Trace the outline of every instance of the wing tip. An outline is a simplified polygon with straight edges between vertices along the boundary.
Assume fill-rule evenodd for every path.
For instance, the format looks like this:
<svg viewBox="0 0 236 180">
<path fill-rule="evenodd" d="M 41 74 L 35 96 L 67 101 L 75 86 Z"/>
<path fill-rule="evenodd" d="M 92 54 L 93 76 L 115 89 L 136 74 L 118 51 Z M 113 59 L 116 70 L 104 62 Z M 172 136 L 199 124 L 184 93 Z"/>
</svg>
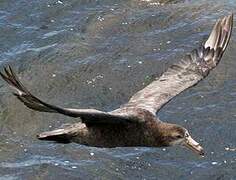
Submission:
<svg viewBox="0 0 236 180">
<path fill-rule="evenodd" d="M 219 47 L 221 47 L 223 52 L 226 48 L 228 43 L 232 32 L 233 20 L 233 13 L 230 13 L 230 15 L 225 16 L 222 18 L 218 19 L 213 28 L 207 40 L 204 45 L 205 48 L 210 47 L 210 48 L 215 50 Z"/>
</svg>

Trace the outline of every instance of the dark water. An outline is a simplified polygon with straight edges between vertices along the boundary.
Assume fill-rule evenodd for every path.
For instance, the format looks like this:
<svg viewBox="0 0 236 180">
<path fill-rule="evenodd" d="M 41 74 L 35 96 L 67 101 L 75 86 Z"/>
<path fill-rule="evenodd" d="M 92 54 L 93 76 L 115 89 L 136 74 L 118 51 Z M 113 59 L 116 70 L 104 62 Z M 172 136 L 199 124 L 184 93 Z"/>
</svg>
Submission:
<svg viewBox="0 0 236 180">
<path fill-rule="evenodd" d="M 0 0 L 0 54 L 1 68 L 6 64 L 11 64 L 29 89 L 36 95 L 49 102 L 69 107 L 94 108 L 105 110 L 110 110 L 117 107 L 128 100 L 133 93 L 142 88 L 185 53 L 196 47 L 206 38 L 216 19 L 232 12 L 236 13 L 236 4 L 235 0 L 199 1 L 162 1 L 126 0 L 122 1 L 108 0 L 65 0 L 59 1 L 41 0 Z M 0 179 L 182 179 L 236 179 L 236 57 L 236 28 L 234 28 L 232 39 L 220 65 L 203 81 L 197 86 L 188 90 L 169 103 L 159 114 L 162 120 L 180 124 L 189 129 L 191 133 L 204 147 L 206 151 L 206 157 L 199 157 L 187 150 L 179 147 L 162 149 L 158 148 L 126 148 L 102 149 L 73 144 L 57 144 L 50 142 L 42 142 L 36 139 L 36 133 L 55 128 L 66 122 L 76 122 L 77 120 L 58 115 L 34 112 L 27 109 L 13 97 L 5 83 L 0 80 Z"/>
</svg>

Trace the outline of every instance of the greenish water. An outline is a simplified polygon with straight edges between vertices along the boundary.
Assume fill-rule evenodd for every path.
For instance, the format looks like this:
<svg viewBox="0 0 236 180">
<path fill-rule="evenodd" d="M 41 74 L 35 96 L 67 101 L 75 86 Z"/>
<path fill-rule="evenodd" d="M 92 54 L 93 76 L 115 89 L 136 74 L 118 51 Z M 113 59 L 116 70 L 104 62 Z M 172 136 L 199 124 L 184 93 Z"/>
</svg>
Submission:
<svg viewBox="0 0 236 180">
<path fill-rule="evenodd" d="M 11 64 L 20 76 L 22 81 L 34 94 L 51 103 L 69 107 L 94 108 L 105 110 L 111 110 L 126 102 L 132 94 L 141 89 L 183 55 L 199 45 L 206 37 L 217 19 L 232 12 L 236 13 L 236 1 L 208 1 L 204 0 L 196 1 L 155 1 L 133 0 L 124 1 L 88 0 L 67 0 L 57 1 L 47 0 L 43 1 L 37 0 L 26 1 L 0 0 L 0 57 L 1 67 L 7 64 Z M 6 84 L 0 80 L 0 179 L 144 179 L 218 179 L 236 179 L 236 70 L 236 33 L 234 28 L 230 44 L 220 64 L 206 79 L 177 97 L 161 110 L 160 117 L 163 121 L 173 122 L 184 126 L 189 129 L 193 137 L 202 143 L 206 152 L 206 157 L 199 157 L 187 150 L 179 147 L 169 148 L 116 148 L 110 149 L 89 147 L 76 144 L 58 144 L 50 142 L 43 142 L 36 139 L 36 135 L 40 132 L 58 127 L 63 123 L 74 122 L 78 120 L 59 115 L 34 112 L 26 108 L 12 96 Z"/>
</svg>

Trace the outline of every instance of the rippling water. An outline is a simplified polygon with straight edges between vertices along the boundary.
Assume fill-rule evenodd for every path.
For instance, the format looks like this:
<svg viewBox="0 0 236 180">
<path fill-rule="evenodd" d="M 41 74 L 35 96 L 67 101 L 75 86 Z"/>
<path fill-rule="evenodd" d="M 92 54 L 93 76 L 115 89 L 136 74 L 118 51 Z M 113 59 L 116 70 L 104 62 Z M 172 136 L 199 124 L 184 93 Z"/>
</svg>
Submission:
<svg viewBox="0 0 236 180">
<path fill-rule="evenodd" d="M 41 0 L 0 0 L 0 54 L 1 68 L 6 64 L 12 64 L 24 83 L 38 96 L 52 103 L 68 106 L 86 108 L 91 107 L 103 110 L 110 110 L 117 107 L 128 100 L 132 94 L 146 85 L 185 53 L 198 46 L 206 37 L 217 19 L 232 12 L 236 13 L 236 4 L 234 0 L 198 1 L 187 1 L 126 0 L 122 1 L 108 0 L 59 0 Z M 199 157 L 187 150 L 179 147 L 173 148 L 118 148 L 108 149 L 88 147 L 76 144 L 58 144 L 50 142 L 42 142 L 36 139 L 36 134 L 43 131 L 57 127 L 66 122 L 73 122 L 77 120 L 58 115 L 40 113 L 31 111 L 26 108 L 13 97 L 5 83 L 1 79 L 0 86 L 0 169 L 1 179 L 130 179 L 236 179 L 236 76 L 236 51 L 236 31 L 234 27 L 232 38 L 226 53 L 218 67 L 203 81 L 199 85 L 188 90 L 169 103 L 160 113 L 160 118 L 165 121 L 181 124 L 190 130 L 192 135 L 203 145 L 206 151 L 206 157 Z"/>
</svg>

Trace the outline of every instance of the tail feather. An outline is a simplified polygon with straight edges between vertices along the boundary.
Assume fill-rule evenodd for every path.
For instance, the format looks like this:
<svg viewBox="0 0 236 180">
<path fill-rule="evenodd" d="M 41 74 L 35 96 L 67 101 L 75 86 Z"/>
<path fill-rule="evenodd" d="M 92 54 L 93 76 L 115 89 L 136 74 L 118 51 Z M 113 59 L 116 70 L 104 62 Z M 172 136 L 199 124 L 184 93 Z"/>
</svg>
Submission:
<svg viewBox="0 0 236 180">
<path fill-rule="evenodd" d="M 61 143 L 70 143 L 73 137 L 74 137 L 79 134 L 80 130 L 81 130 L 86 126 L 82 123 L 75 123 L 73 124 L 66 124 L 62 125 L 59 129 L 57 129 L 50 131 L 43 132 L 38 135 L 37 136 L 38 139 L 43 140 L 55 141 Z"/>
</svg>

